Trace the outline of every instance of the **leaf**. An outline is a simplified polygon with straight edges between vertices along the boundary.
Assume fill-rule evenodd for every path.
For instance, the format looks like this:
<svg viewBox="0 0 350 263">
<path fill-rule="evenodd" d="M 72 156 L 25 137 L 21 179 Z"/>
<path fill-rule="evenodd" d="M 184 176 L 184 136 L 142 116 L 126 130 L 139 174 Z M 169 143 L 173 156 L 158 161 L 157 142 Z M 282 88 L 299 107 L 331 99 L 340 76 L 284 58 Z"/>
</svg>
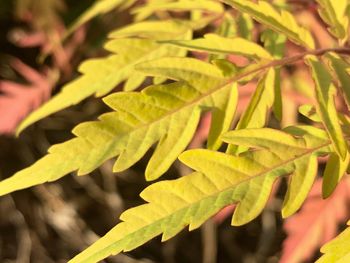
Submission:
<svg viewBox="0 0 350 263">
<path fill-rule="evenodd" d="M 181 11 L 179 12 L 188 11 L 199 10 L 207 12 L 211 12 L 219 14 L 223 13 L 224 10 L 222 5 L 216 1 L 204 0 L 198 0 L 194 1 L 188 0 L 182 0 L 173 2 L 155 3 L 151 2 L 143 6 L 139 7 L 133 9 L 132 13 L 136 15 L 136 21 L 144 20 L 155 12 L 160 11 Z"/>
<path fill-rule="evenodd" d="M 309 104 L 306 104 L 299 107 L 299 112 L 306 117 L 311 120 L 315 122 L 322 122 L 321 118 L 319 116 L 316 111 L 315 107 L 314 106 Z"/>
<path fill-rule="evenodd" d="M 109 12 L 123 4 L 126 0 L 96 0 L 94 4 L 76 19 L 68 28 L 65 34 L 64 38 L 68 37 L 69 35 L 82 25 L 98 15 L 104 14 Z M 136 2 L 136 0 L 135 1 L 132 2 Z"/>
<path fill-rule="evenodd" d="M 337 38 L 342 40 L 346 38 L 348 34 L 349 19 L 346 13 L 349 4 L 347 0 L 339 0 L 335 1 L 329 0 L 316 0 L 320 6 L 319 13 L 322 19 L 330 26 L 329 31 L 332 34 Z"/>
<path fill-rule="evenodd" d="M 267 121 L 269 112 L 274 102 L 275 94 L 274 92 L 276 83 L 276 69 L 270 69 L 266 75 L 260 80 L 254 93 L 249 102 L 248 106 L 240 118 L 240 119 L 236 126 L 236 130 L 248 128 L 260 128 L 264 127 Z M 239 147 L 231 145 L 228 148 L 227 153 L 238 154 L 244 151 L 245 147 Z"/>
<path fill-rule="evenodd" d="M 316 261 L 316 263 L 326 263 L 330 262 L 339 263 L 345 263 L 349 261 L 350 259 L 350 254 L 349 250 L 350 244 L 350 229 L 349 227 L 346 229 L 339 235 L 321 248 L 321 252 L 324 254 L 321 258 Z M 349 226 L 350 222 L 348 222 Z"/>
<path fill-rule="evenodd" d="M 282 263 L 296 263 L 309 261 L 312 257 L 318 247 L 331 239 L 336 235 L 338 226 L 342 222 L 344 221 L 348 214 L 347 209 L 350 199 L 348 192 L 350 187 L 348 178 L 341 181 L 337 188 L 331 197 L 325 200 L 321 197 L 322 187 L 322 180 L 318 179 L 313 186 L 301 210 L 296 214 L 286 220 L 284 224 L 284 228 L 287 233 L 287 237 L 284 241 L 282 255 L 280 261 Z M 336 262 L 331 260 L 330 260 L 324 262 Z"/>
<path fill-rule="evenodd" d="M 237 35 L 241 36 L 241 37 L 251 41 L 253 40 L 253 34 L 254 22 L 250 16 L 244 13 L 241 13 L 238 18 L 237 21 L 238 30 L 239 34 Z"/>
<path fill-rule="evenodd" d="M 263 127 L 266 123 L 269 110 L 272 106 L 274 101 L 274 90 L 276 78 L 276 73 L 275 69 L 270 69 L 266 75 L 259 82 L 257 87 L 253 95 L 247 108 L 244 113 L 241 117 L 235 129 L 252 128 L 259 128 Z"/>
<path fill-rule="evenodd" d="M 299 158 L 294 161 L 294 171 L 290 177 L 289 187 L 284 200 L 282 212 L 282 216 L 287 217 L 296 212 L 302 204 L 310 190 L 317 171 L 317 157 L 318 153 L 311 153 L 311 152 L 302 158 Z M 273 130 L 271 133 L 269 129 L 247 129 L 243 130 L 238 130 L 233 132 L 234 138 L 229 138 L 229 142 L 237 145 L 262 149 L 274 149 L 274 153 L 277 157 L 286 154 L 282 151 L 286 150 L 285 145 L 293 144 L 295 143 L 293 137 L 284 135 L 284 138 L 280 137 L 284 133 Z M 311 126 L 292 126 L 285 129 L 286 132 L 296 136 L 303 136 L 306 140 L 307 148 L 311 148 L 315 147 L 315 144 L 311 144 L 311 140 L 315 140 L 318 144 L 324 142 L 327 138 L 326 133 L 322 130 L 317 129 Z M 243 133 L 244 137 L 237 136 L 239 132 Z M 259 134 L 255 131 L 262 131 L 263 130 L 266 132 Z"/>
<path fill-rule="evenodd" d="M 103 96 L 111 91 L 119 84 L 128 79 L 125 88 L 134 89 L 141 85 L 145 77 L 141 76 L 134 71 L 134 66 L 141 62 L 150 60 L 165 56 L 186 56 L 186 51 L 172 46 L 158 43 L 154 40 L 146 39 L 128 38 L 114 39 L 107 42 L 105 48 L 114 54 L 104 57 L 106 58 L 91 59 L 84 62 L 80 65 L 79 70 L 83 75 L 65 85 L 59 93 L 41 107 L 29 115 L 18 127 L 17 133 L 19 133 L 27 127 L 37 121 L 49 115 L 65 108 L 76 104 L 88 97 L 95 94 L 97 97 Z M 174 37 L 187 38 L 191 37 L 190 29 L 186 26 L 174 22 L 171 33 Z M 160 22 L 152 22 L 147 24 L 149 26 L 153 25 L 155 30 L 163 24 Z M 141 25 L 135 24 L 132 26 L 120 30 L 124 32 Z M 166 22 L 164 27 L 172 23 Z"/>
<path fill-rule="evenodd" d="M 122 222 L 109 231 L 106 235 L 70 261 L 74 263 L 83 262 L 95 262 L 101 260 L 109 255 L 131 250 L 141 245 L 156 236 L 162 233 L 162 241 L 168 240 L 188 225 L 190 230 L 197 228 L 224 207 L 230 204 L 239 202 L 234 214 L 232 224 L 239 225 L 251 220 L 259 214 L 267 201 L 274 180 L 279 176 L 287 174 L 293 171 L 293 163 L 297 160 L 316 153 L 322 149 L 327 148 L 325 142 L 319 139 L 313 140 L 312 136 L 307 139 L 297 138 L 282 132 L 270 129 L 253 129 L 230 132 L 224 137 L 226 142 L 240 142 L 242 137 L 246 139 L 242 144 L 269 144 L 270 148 L 265 150 L 250 152 L 238 157 L 208 150 L 191 150 L 184 153 L 180 156 L 180 160 L 192 168 L 198 171 L 176 180 L 158 182 L 148 187 L 141 193 L 141 197 L 149 203 L 128 210 L 121 215 Z M 287 153 L 279 156 L 273 152 L 282 152 Z M 314 145 L 313 149 L 305 148 L 306 145 Z M 272 145 L 270 140 L 272 134 L 272 141 L 277 142 Z M 258 141 L 251 138 L 259 137 Z"/>
<path fill-rule="evenodd" d="M 9 64 L 28 81 L 28 84 L 22 84 L 5 80 L 0 80 L 0 134 L 13 134 L 19 121 L 28 114 L 35 108 L 39 106 L 43 101 L 48 100 L 54 83 L 57 79 L 57 75 L 56 72 L 43 73 L 39 72 L 25 64 L 18 59 L 13 59 Z"/>
<path fill-rule="evenodd" d="M 342 160 L 337 154 L 333 153 L 331 153 L 324 172 L 323 177 L 323 186 L 322 190 L 323 198 L 327 198 L 332 194 L 336 187 L 337 187 L 338 183 L 346 172 L 350 160 L 349 153 L 347 153 L 345 160 Z"/>
<path fill-rule="evenodd" d="M 249 0 L 221 0 L 230 5 L 238 10 L 243 13 L 251 15 L 254 19 L 268 27 L 276 31 L 285 35 L 292 41 L 297 44 L 313 49 L 315 46 L 314 41 L 309 31 L 302 27 L 298 25 L 293 15 L 287 11 L 284 10 L 278 11 L 270 4 L 268 2 L 260 0 L 256 2 Z"/>
<path fill-rule="evenodd" d="M 268 29 L 263 32 L 261 39 L 263 41 L 265 49 L 276 59 L 282 59 L 285 51 L 286 38 L 283 34 L 279 34 L 273 31 Z M 280 67 L 275 69 L 276 74 L 276 78 L 274 86 L 274 97 L 275 97 L 273 105 L 273 111 L 276 118 L 281 121 L 283 117 L 283 104 L 282 100 L 281 81 L 281 71 Z"/>
<path fill-rule="evenodd" d="M 350 108 L 350 77 L 348 71 L 347 71 L 350 67 L 350 65 L 344 60 L 341 57 L 334 53 L 327 53 L 324 57 L 328 63 L 325 64 L 328 66 L 329 71 L 335 75 L 335 79 L 338 79 L 339 85 L 346 101 L 347 103 L 348 108 Z"/>
<path fill-rule="evenodd" d="M 208 52 L 215 54 L 236 54 L 245 56 L 257 59 L 272 59 L 271 55 L 262 47 L 255 43 L 242 38 L 234 37 L 236 38 L 230 38 L 222 37 L 218 35 L 214 34 L 206 34 L 203 38 L 191 40 L 187 40 L 183 41 L 181 40 L 177 40 L 165 41 L 165 43 L 168 43 L 191 50 Z"/>
<path fill-rule="evenodd" d="M 280 34 L 268 29 L 263 32 L 261 36 L 261 40 L 263 41 L 265 49 L 276 58 L 279 59 L 283 58 L 285 52 L 286 38 L 283 34 Z"/>
<path fill-rule="evenodd" d="M 113 171 L 117 172 L 125 170 L 141 159 L 144 155 L 155 143 L 159 142 L 146 168 L 146 178 L 151 181 L 162 175 L 185 149 L 190 142 L 197 127 L 201 112 L 205 110 L 213 110 L 213 130 L 210 135 L 209 145 L 217 149 L 221 143 L 218 137 L 221 133 L 227 131 L 232 120 L 236 105 L 237 97 L 237 85 L 228 83 L 219 70 L 213 65 L 192 58 L 164 58 L 149 62 L 144 62 L 137 67 L 145 73 L 162 76 L 180 81 L 171 84 L 151 86 L 139 92 L 118 92 L 107 97 L 103 100 L 116 111 L 100 116 L 100 121 L 81 123 L 72 132 L 78 137 L 64 143 L 53 146 L 49 149 L 49 154 L 28 168 L 20 171 L 10 178 L 0 182 L 0 195 L 37 184 L 55 180 L 70 172 L 78 170 L 78 175 L 84 175 L 95 169 L 108 159 L 118 156 Z"/>
<path fill-rule="evenodd" d="M 332 79 L 330 75 L 324 66 L 319 62 L 317 58 L 313 56 L 309 56 L 307 59 L 307 62 L 311 69 L 316 89 L 316 98 L 318 103 L 317 107 L 317 111 L 333 143 L 335 149 L 338 154 L 342 160 L 345 160 L 347 153 L 347 143 L 346 143 L 342 133 L 341 127 L 338 120 L 337 112 L 334 101 L 334 97 L 336 93 L 336 89 L 332 83 Z"/>
<path fill-rule="evenodd" d="M 128 38 L 132 37 L 143 38 L 158 40 L 164 40 L 173 39 L 191 29 L 191 24 L 187 21 L 173 19 L 175 20 L 153 21 L 145 21 L 128 25 L 128 26 L 120 28 L 111 32 L 108 37 L 114 39 L 119 38 Z"/>
</svg>

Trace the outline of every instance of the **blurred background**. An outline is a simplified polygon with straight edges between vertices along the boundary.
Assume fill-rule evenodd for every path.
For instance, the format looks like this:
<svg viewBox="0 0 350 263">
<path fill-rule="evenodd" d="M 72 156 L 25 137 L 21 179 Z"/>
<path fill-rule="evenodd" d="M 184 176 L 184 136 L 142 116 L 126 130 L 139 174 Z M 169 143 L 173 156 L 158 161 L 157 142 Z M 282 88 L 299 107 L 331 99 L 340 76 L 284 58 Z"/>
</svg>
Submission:
<svg viewBox="0 0 350 263">
<path fill-rule="evenodd" d="M 14 136 L 15 129 L 20 120 L 59 91 L 62 86 L 79 75 L 76 69 L 84 59 L 107 55 L 102 46 L 109 31 L 132 22 L 132 17 L 127 10 L 110 12 L 93 20 L 78 29 L 62 43 L 61 39 L 67 27 L 85 10 L 93 4 L 93 0 L 78 1 L 70 0 L 0 0 L 0 179 L 3 180 L 43 156 L 51 145 L 64 141 L 72 137 L 71 128 L 84 121 L 96 119 L 98 115 L 109 110 L 101 100 L 92 97 L 77 105 L 52 115 L 26 129 L 19 137 Z M 121 212 L 128 208 L 142 203 L 139 193 L 147 186 L 143 174 L 150 155 L 146 155 L 138 164 L 124 172 L 116 174 L 111 173 L 113 161 L 109 161 L 87 177 L 67 176 L 54 183 L 49 183 L 0 197 L 0 263 L 38 263 L 65 262 L 103 235 L 117 223 Z M 105 262 L 135 263 L 140 262 L 198 263 L 230 262 L 247 263 L 278 262 L 284 250 L 284 243 L 290 230 L 282 221 L 280 212 L 286 181 L 279 181 L 265 210 L 257 219 L 242 227 L 230 227 L 232 207 L 228 207 L 199 229 L 192 232 L 186 230 L 166 243 L 160 243 L 160 237 L 131 252 L 109 258 Z M 285 83 L 285 112 L 281 126 L 307 120 L 298 114 L 298 105 L 310 101 L 310 80 L 303 65 L 294 65 L 282 72 L 290 80 Z M 317 37 L 320 44 L 327 45 L 333 42 L 314 9 L 313 1 L 293 1 L 294 9 Z M 205 143 L 209 116 L 204 116 L 191 147 L 199 147 Z M 184 175 L 188 172 L 179 163 L 175 164 L 163 179 L 171 179 Z M 255 87 L 254 83 L 240 92 L 240 112 L 246 105 Z M 313 224 L 321 210 L 313 210 L 309 219 L 294 219 L 291 224 Z M 343 208 L 343 218 L 334 220 L 333 236 L 343 226 L 350 209 Z M 347 193 L 349 189 L 348 182 L 342 189 L 340 202 L 348 205 L 350 199 Z M 310 261 L 318 256 L 320 239 L 316 241 L 308 256 Z M 322 203 L 318 194 L 310 198 L 321 208 L 334 203 Z M 298 52 L 298 48 L 288 42 L 290 53 Z M 272 118 L 270 126 L 279 126 L 278 122 Z M 316 185 L 313 194 L 317 193 L 321 186 Z M 322 223 L 318 229 L 324 229 Z M 115 92 L 122 88 L 116 87 Z"/>
</svg>

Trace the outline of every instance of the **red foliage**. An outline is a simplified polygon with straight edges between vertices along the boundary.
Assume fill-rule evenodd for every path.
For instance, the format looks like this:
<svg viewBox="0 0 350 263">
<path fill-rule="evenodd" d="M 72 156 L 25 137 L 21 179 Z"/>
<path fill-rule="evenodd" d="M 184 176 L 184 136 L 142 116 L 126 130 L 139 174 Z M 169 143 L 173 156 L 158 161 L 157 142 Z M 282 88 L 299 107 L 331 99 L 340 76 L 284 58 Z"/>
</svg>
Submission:
<svg viewBox="0 0 350 263">
<path fill-rule="evenodd" d="M 322 199 L 322 180 L 318 179 L 315 183 L 307 199 L 299 212 L 285 221 L 284 228 L 288 235 L 283 245 L 283 249 L 280 263 L 297 263 L 302 262 L 311 258 L 315 252 L 319 248 L 328 241 L 335 237 L 337 233 L 337 228 L 339 224 L 346 221 L 349 215 L 348 207 L 350 200 L 350 178 L 345 178 L 340 182 L 332 196 L 327 199 Z"/>
<path fill-rule="evenodd" d="M 55 82 L 53 78 L 48 76 L 51 74 L 48 72 L 39 72 L 23 63 L 18 59 L 13 59 L 11 66 L 27 80 L 29 84 L 21 84 L 7 80 L 0 81 L 0 133 L 10 134 L 14 133 L 16 127 L 19 121 L 27 115 L 32 110 L 40 106 L 42 102 L 47 100 L 50 96 L 51 91 Z"/>
</svg>

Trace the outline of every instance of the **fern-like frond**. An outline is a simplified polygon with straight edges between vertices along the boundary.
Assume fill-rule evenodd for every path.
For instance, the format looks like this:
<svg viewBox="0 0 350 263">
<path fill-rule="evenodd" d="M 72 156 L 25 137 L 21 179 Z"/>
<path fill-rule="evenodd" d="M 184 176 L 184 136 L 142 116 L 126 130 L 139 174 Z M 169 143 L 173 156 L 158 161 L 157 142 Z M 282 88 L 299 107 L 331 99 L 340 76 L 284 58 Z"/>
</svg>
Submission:
<svg viewBox="0 0 350 263">
<path fill-rule="evenodd" d="M 250 0 L 221 0 L 230 5 L 238 10 L 243 13 L 251 15 L 254 19 L 272 29 L 278 32 L 286 35 L 289 39 L 297 44 L 313 49 L 315 45 L 312 37 L 309 31 L 302 27 L 298 25 L 293 15 L 287 11 L 284 10 L 278 11 L 269 3 L 266 1 L 258 0 L 257 2 Z"/>
<path fill-rule="evenodd" d="M 143 83 L 145 76 L 135 72 L 134 67 L 138 63 L 166 56 L 186 56 L 186 51 L 180 48 L 164 44 L 160 44 L 156 42 L 157 38 L 156 35 L 161 38 L 165 37 L 156 30 L 167 28 L 167 37 L 185 39 L 191 38 L 191 28 L 184 23 L 173 21 L 155 21 L 131 25 L 112 33 L 112 38 L 122 34 L 128 33 L 126 38 L 109 40 L 104 47 L 113 54 L 104 58 L 92 59 L 86 61 L 80 65 L 79 70 L 83 75 L 64 86 L 60 92 L 44 105 L 29 115 L 18 127 L 18 133 L 33 123 L 51 114 L 70 106 L 78 103 L 91 95 L 102 96 L 108 93 L 112 90 L 119 84 L 127 80 L 125 86 L 125 90 L 132 90 L 137 88 Z M 136 35 L 143 36 L 141 32 L 142 28 L 144 32 L 152 32 L 153 39 L 131 38 Z M 141 31 L 137 32 L 133 31 L 136 27 Z"/>
<path fill-rule="evenodd" d="M 321 248 L 321 252 L 324 254 L 321 258 L 316 261 L 316 263 L 330 263 L 328 262 L 337 263 L 345 263 L 350 261 L 350 227 L 346 229 L 339 235 L 334 239 L 325 245 Z M 349 220 L 348 225 L 350 225 L 350 221 Z"/>
<path fill-rule="evenodd" d="M 274 181 L 281 176 L 297 172 L 301 173 L 304 166 L 300 165 L 315 159 L 318 154 L 328 150 L 330 143 L 325 133 L 315 128 L 294 127 L 293 132 L 298 133 L 298 138 L 280 131 L 269 129 L 248 129 L 230 132 L 223 137 L 226 142 L 248 146 L 257 147 L 263 150 L 246 152 L 240 156 L 234 156 L 208 150 L 193 150 L 183 153 L 179 159 L 197 172 L 173 181 L 164 181 L 151 185 L 141 193 L 141 197 L 149 203 L 128 210 L 121 215 L 122 222 L 115 227 L 103 237 L 90 247 L 74 258 L 71 262 L 96 262 L 110 255 L 133 249 L 162 233 L 162 241 L 167 240 L 175 235 L 188 225 L 190 230 L 196 229 L 208 219 L 224 207 L 233 203 L 239 203 L 234 213 L 232 225 L 241 225 L 253 219 L 260 213 L 267 201 Z M 289 194 L 287 202 L 294 202 L 294 198 L 301 199 Z"/>
<path fill-rule="evenodd" d="M 349 3 L 347 0 L 339 0 L 335 1 L 329 0 L 317 0 L 320 6 L 319 13 L 322 19 L 330 26 L 329 31 L 337 38 L 342 40 L 346 38 L 348 34 L 349 19 L 347 14 L 346 14 Z"/>
<path fill-rule="evenodd" d="M 127 169 L 139 160 L 155 143 L 159 142 L 146 169 L 146 176 L 148 180 L 156 179 L 167 170 L 180 153 L 184 151 L 192 138 L 203 110 L 212 110 L 213 114 L 212 129 L 208 141 L 210 148 L 217 149 L 220 145 L 219 135 L 229 129 L 236 108 L 237 96 L 237 88 L 235 84 L 230 84 L 218 68 L 210 64 L 192 58 L 165 58 L 150 62 L 145 62 L 139 66 L 139 69 L 180 81 L 166 85 L 157 85 L 149 87 L 140 92 L 119 92 L 105 98 L 104 102 L 118 112 L 108 113 L 100 117 L 100 121 L 80 124 L 73 131 L 77 138 L 49 148 L 49 154 L 28 168 L 19 172 L 9 179 L 0 182 L 0 195 L 34 185 L 55 180 L 70 172 L 77 170 L 80 175 L 89 173 L 108 159 L 118 156 L 113 170 L 117 172 Z"/>
</svg>

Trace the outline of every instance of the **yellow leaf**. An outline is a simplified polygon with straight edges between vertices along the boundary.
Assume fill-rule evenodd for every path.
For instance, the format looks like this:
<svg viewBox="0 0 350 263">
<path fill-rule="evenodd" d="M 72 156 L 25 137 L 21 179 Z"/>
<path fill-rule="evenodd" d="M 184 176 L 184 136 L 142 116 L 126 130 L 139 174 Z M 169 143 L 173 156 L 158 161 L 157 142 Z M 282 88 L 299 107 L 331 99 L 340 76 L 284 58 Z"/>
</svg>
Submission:
<svg viewBox="0 0 350 263">
<path fill-rule="evenodd" d="M 268 27 L 278 32 L 286 35 L 289 39 L 297 44 L 313 49 L 315 46 L 314 41 L 309 31 L 302 27 L 298 25 L 293 15 L 287 11 L 283 10 L 277 11 L 272 5 L 265 1 L 259 0 L 257 2 L 250 0 L 221 0 L 224 2 L 232 6 L 240 11 L 240 12 L 251 15 L 254 19 Z"/>
<path fill-rule="evenodd" d="M 318 60 L 315 56 L 310 56 L 307 58 L 307 62 L 310 66 L 315 83 L 316 93 L 316 98 L 318 103 L 317 107 L 317 111 L 333 143 L 335 149 L 338 154 L 342 160 L 345 160 L 347 153 L 347 144 L 344 139 L 337 115 L 337 111 L 335 106 L 334 97 L 336 93 L 336 89 L 332 82 L 332 78 L 324 66 Z"/>
</svg>

